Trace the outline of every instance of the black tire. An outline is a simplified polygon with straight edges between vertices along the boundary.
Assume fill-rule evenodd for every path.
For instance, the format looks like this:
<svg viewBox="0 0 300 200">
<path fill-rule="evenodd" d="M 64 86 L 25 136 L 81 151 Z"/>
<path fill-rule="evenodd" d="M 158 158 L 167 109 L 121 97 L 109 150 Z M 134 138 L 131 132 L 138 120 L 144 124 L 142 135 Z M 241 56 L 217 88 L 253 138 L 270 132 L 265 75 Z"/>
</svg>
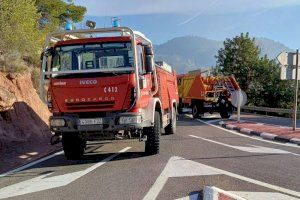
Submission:
<svg viewBox="0 0 300 200">
<path fill-rule="evenodd" d="M 183 112 L 183 108 L 182 107 L 178 107 L 178 114 L 182 114 Z"/>
<path fill-rule="evenodd" d="M 156 111 L 154 117 L 154 126 L 152 127 L 145 127 L 143 131 L 146 136 L 147 134 L 147 140 L 145 144 L 145 152 L 147 155 L 151 155 L 158 154 L 159 152 L 159 145 L 161 130 L 161 123 L 160 116 L 159 112 Z"/>
<path fill-rule="evenodd" d="M 230 118 L 230 115 L 226 109 L 225 111 L 221 111 L 220 114 L 220 115 L 222 119 L 226 119 Z"/>
<path fill-rule="evenodd" d="M 201 108 L 199 104 L 198 103 L 194 103 L 193 105 L 192 103 L 192 114 L 193 118 L 200 118 L 200 114 L 201 114 L 200 110 Z"/>
<path fill-rule="evenodd" d="M 220 99 L 218 101 L 220 112 L 220 114 L 221 118 L 226 119 L 230 118 L 231 115 L 229 114 L 232 113 L 232 106 L 230 102 L 224 97 L 220 97 Z"/>
<path fill-rule="evenodd" d="M 72 133 L 63 133 L 62 136 L 62 142 L 63 148 L 66 158 L 70 160 L 79 159 L 83 156 L 84 151 L 86 147 L 86 141 L 79 137 L 79 134 L 75 132 L 70 132 Z"/>
<path fill-rule="evenodd" d="M 165 128 L 164 131 L 165 129 L 165 134 L 175 134 L 176 132 L 176 124 L 177 120 L 176 109 L 175 107 L 171 108 L 173 109 L 172 112 L 172 116 L 170 122 Z"/>
</svg>

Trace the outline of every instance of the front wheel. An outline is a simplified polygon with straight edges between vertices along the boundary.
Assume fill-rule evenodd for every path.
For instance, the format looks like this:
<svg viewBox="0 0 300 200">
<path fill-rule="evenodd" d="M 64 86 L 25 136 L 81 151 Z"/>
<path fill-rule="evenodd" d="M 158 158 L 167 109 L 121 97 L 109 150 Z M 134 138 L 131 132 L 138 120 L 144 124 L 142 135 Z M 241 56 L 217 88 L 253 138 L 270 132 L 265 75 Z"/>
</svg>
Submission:
<svg viewBox="0 0 300 200">
<path fill-rule="evenodd" d="M 147 138 L 145 146 L 145 152 L 147 155 L 151 155 L 158 154 L 159 152 L 159 146 L 161 130 L 161 123 L 160 116 L 159 112 L 156 111 L 154 115 L 154 126 L 152 127 L 147 127 L 143 129 L 144 134 L 147 135 Z"/>
<path fill-rule="evenodd" d="M 84 151 L 86 147 L 86 141 L 79 137 L 79 134 L 75 132 L 73 134 L 73 132 L 71 133 L 63 133 L 62 136 L 62 142 L 63 148 L 66 158 L 71 160 L 76 159 L 80 159 L 83 155 Z"/>
<path fill-rule="evenodd" d="M 177 123 L 176 109 L 174 106 L 172 109 L 172 113 L 170 114 L 172 114 L 170 122 L 165 128 L 165 134 L 175 134 L 176 132 L 176 121 Z"/>
</svg>

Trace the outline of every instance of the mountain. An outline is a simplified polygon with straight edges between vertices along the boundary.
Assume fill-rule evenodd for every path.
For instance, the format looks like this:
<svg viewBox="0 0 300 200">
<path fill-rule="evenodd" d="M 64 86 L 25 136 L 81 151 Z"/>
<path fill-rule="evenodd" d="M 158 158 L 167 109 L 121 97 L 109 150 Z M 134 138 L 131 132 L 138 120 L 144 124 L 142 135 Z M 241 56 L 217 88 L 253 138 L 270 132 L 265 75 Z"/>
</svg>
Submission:
<svg viewBox="0 0 300 200">
<path fill-rule="evenodd" d="M 153 45 L 156 53 L 156 60 L 164 60 L 176 69 L 177 73 L 184 73 L 188 71 L 193 70 L 204 67 L 215 66 L 216 62 L 215 55 L 217 55 L 218 50 L 223 47 L 223 42 L 196 36 L 187 36 L 181 37 L 174 38 L 170 40 L 165 43 L 158 45 Z M 256 41 L 257 45 L 261 48 L 261 56 L 267 55 L 271 59 L 275 58 L 280 52 L 285 51 L 292 51 L 291 49 L 284 45 L 278 42 L 265 38 L 257 38 Z"/>
<path fill-rule="evenodd" d="M 256 43 L 261 49 L 261 55 L 266 55 L 270 58 L 274 59 L 275 58 L 283 51 L 288 51 L 286 52 L 295 51 L 290 48 L 279 42 L 277 42 L 273 40 L 266 38 L 258 38 L 256 39 Z"/>
</svg>

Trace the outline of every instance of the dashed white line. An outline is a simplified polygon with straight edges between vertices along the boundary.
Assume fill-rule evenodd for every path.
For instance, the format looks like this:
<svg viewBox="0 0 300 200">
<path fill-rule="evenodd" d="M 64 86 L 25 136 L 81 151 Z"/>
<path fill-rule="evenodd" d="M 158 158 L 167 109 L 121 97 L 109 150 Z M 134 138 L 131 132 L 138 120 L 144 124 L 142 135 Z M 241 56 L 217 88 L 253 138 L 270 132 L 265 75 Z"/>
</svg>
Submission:
<svg viewBox="0 0 300 200">
<path fill-rule="evenodd" d="M 200 122 L 216 128 L 220 129 L 224 131 L 229 132 L 236 135 L 243 137 L 249 138 L 254 140 L 258 140 L 263 142 L 275 144 L 277 145 L 291 147 L 296 148 L 300 148 L 300 146 L 294 145 L 296 144 L 282 143 L 270 141 L 256 137 L 254 137 L 248 136 L 240 133 L 234 132 L 236 131 L 229 130 L 213 124 L 209 123 L 208 123 L 205 121 L 199 119 L 195 119 Z"/>
</svg>

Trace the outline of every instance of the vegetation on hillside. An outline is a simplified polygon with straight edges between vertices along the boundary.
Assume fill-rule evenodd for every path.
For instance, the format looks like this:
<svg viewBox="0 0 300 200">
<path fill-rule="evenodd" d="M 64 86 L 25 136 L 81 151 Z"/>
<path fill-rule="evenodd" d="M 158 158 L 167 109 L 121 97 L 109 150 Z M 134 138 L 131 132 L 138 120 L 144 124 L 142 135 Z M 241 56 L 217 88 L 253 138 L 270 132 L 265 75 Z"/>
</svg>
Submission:
<svg viewBox="0 0 300 200">
<path fill-rule="evenodd" d="M 262 57 L 260 55 L 260 48 L 255 43 L 255 38 L 251 38 L 248 33 L 246 33 L 224 41 L 224 47 L 218 51 L 217 60 L 217 73 L 222 73 L 226 75 L 234 74 L 241 87 L 248 95 L 248 101 L 250 105 L 270 107 L 290 108 L 293 96 L 292 81 L 280 80 L 279 76 L 280 74 L 278 64 L 273 60 L 269 59 L 266 55 Z"/>
<path fill-rule="evenodd" d="M 0 70 L 4 71 L 15 72 L 22 71 L 30 66 L 38 67 L 40 55 L 45 37 L 48 33 L 61 27 L 67 21 L 77 22 L 81 21 L 86 11 L 86 8 L 81 6 L 77 6 L 72 3 L 67 3 L 62 0 L 1 0 L 0 5 Z"/>
<path fill-rule="evenodd" d="M 248 93 L 249 103 L 256 106 L 279 107 L 286 108 L 290 107 L 293 95 L 291 81 L 284 81 L 279 79 L 279 68 L 275 61 L 270 59 L 266 56 L 262 56 L 261 50 L 255 39 L 250 37 L 248 33 L 242 34 L 231 39 L 226 39 L 223 44 L 224 46 L 219 42 L 197 37 L 185 37 L 174 39 L 163 45 L 156 46 L 157 50 L 157 54 L 160 59 L 166 57 L 172 60 L 170 64 L 175 63 L 180 64 L 180 74 L 195 68 L 192 67 L 198 66 L 200 61 L 208 63 L 213 59 L 214 52 L 220 48 L 216 57 L 217 61 L 217 70 L 225 75 L 234 74 L 241 85 L 242 89 Z M 47 34 L 61 27 L 68 21 L 76 23 L 81 21 L 86 11 L 85 7 L 74 5 L 72 1 L 56 0 L 0 0 L 0 70 L 8 72 L 20 72 L 30 68 L 34 77 L 38 78 L 39 59 L 43 44 Z M 272 41 L 268 41 L 268 46 L 273 46 Z"/>
</svg>

